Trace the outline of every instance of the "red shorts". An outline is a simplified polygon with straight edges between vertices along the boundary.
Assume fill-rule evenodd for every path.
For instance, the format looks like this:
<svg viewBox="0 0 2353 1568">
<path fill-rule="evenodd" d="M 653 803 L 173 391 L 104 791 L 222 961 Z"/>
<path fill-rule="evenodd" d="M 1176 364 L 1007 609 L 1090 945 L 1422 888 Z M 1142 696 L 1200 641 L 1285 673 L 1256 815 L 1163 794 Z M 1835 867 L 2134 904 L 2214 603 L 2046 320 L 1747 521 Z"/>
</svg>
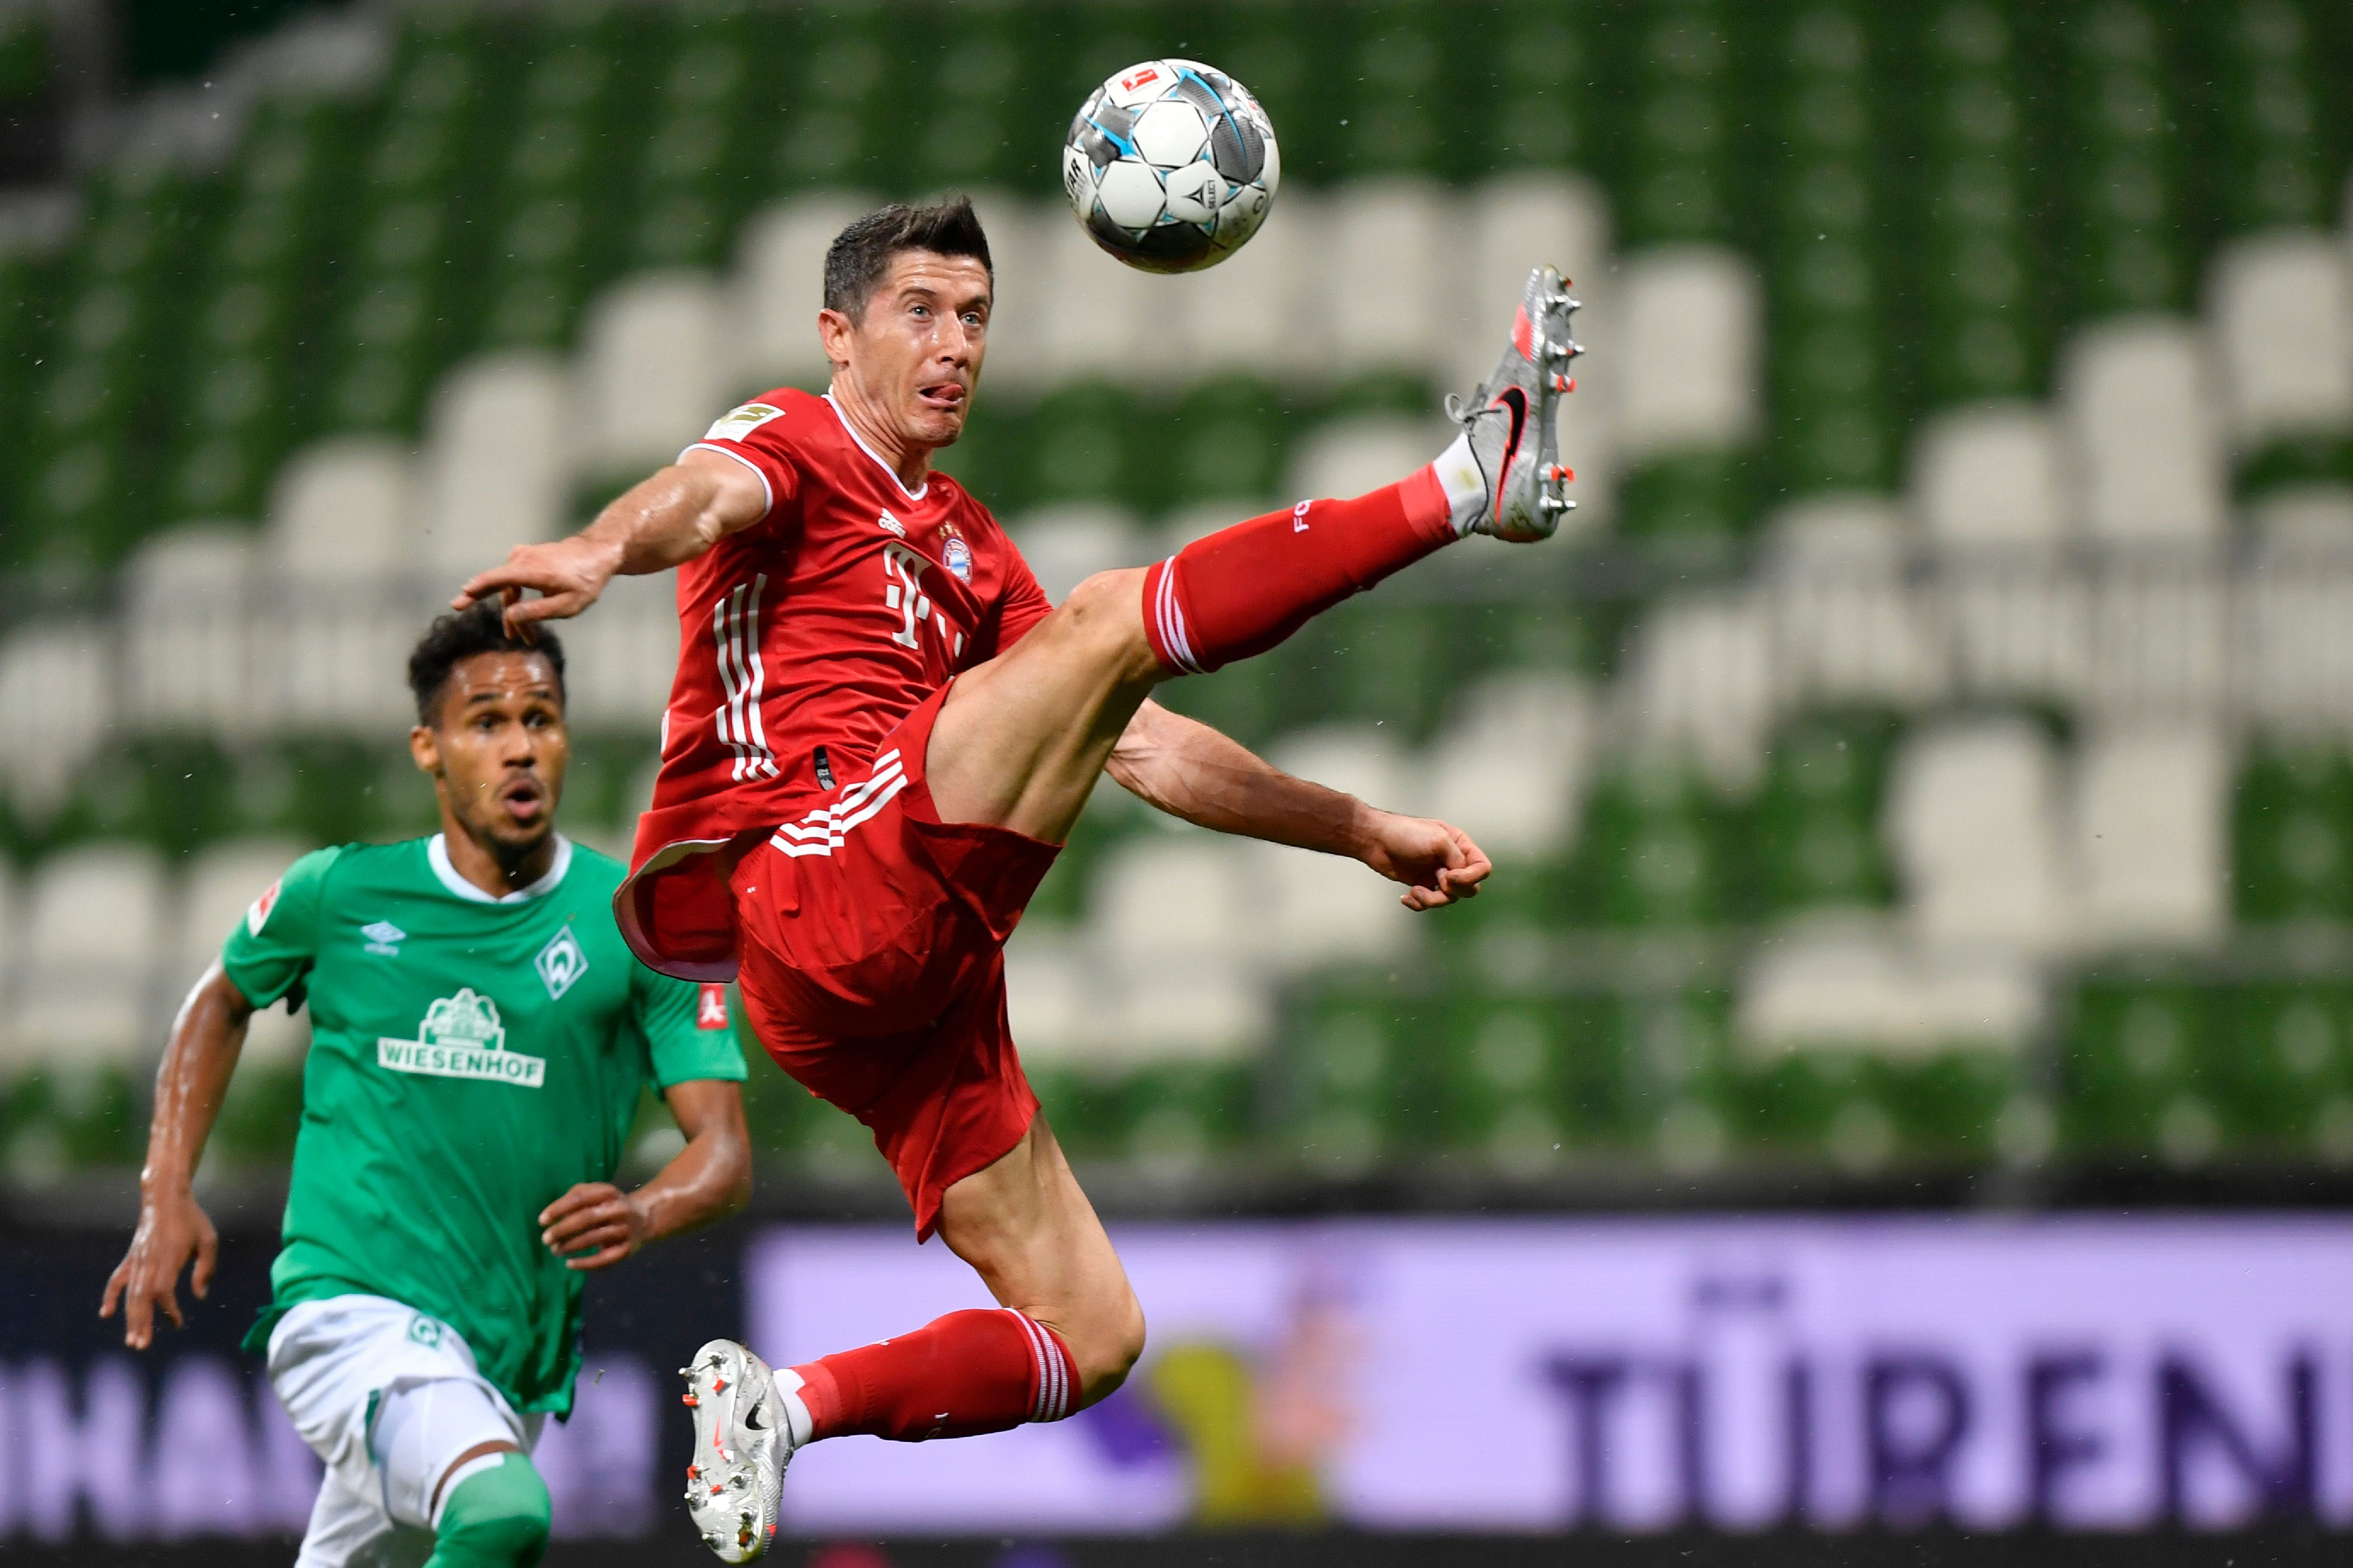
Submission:
<svg viewBox="0 0 2353 1568">
<path fill-rule="evenodd" d="M 883 741 L 870 776 L 836 790 L 830 803 L 786 826 L 740 860 L 731 875 L 742 1000 L 761 1042 L 788 1076 L 868 1126 L 913 1206 L 919 1240 L 933 1234 L 944 1189 L 1008 1153 L 1027 1131 L 1038 1105 L 1018 1062 L 1007 1016 L 1002 948 L 1059 847 L 997 826 L 940 822 L 923 778 L 926 748 L 945 688 L 914 710 Z"/>
</svg>

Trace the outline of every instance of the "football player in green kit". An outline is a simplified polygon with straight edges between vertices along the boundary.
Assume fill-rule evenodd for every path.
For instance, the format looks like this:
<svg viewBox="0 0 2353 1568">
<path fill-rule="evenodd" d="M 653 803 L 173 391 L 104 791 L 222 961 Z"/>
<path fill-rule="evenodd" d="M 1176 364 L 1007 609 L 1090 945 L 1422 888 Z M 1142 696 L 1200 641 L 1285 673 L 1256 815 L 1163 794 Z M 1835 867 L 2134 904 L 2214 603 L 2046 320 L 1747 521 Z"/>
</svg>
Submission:
<svg viewBox="0 0 2353 1568">
<path fill-rule="evenodd" d="M 179 1011 L 159 1076 L 137 1235 L 108 1286 L 101 1314 L 123 1308 L 129 1345 L 146 1347 L 158 1312 L 180 1323 L 176 1279 L 193 1257 L 195 1295 L 207 1292 L 216 1237 L 190 1186 L 254 1010 L 282 1000 L 312 1012 L 302 1113 L 270 1306 L 246 1342 L 326 1471 L 298 1563 L 303 1568 L 429 1559 L 430 1568 L 525 1568 L 540 1560 L 550 1527 L 549 1492 L 528 1458 L 545 1417 L 569 1411 L 578 1366 L 583 1273 L 739 1208 L 749 1194 L 750 1159 L 738 1085 L 745 1071 L 721 990 L 665 978 L 635 961 L 616 930 L 609 904 L 626 868 L 554 831 L 568 752 L 562 651 L 552 637 L 514 640 L 493 605 L 437 621 L 409 661 L 419 716 L 410 748 L 438 795 L 441 834 L 388 846 L 347 845 L 306 855 L 258 900 Z M 611 1184 L 644 1086 L 664 1094 L 687 1143 L 659 1173 L 631 1193 Z"/>
</svg>

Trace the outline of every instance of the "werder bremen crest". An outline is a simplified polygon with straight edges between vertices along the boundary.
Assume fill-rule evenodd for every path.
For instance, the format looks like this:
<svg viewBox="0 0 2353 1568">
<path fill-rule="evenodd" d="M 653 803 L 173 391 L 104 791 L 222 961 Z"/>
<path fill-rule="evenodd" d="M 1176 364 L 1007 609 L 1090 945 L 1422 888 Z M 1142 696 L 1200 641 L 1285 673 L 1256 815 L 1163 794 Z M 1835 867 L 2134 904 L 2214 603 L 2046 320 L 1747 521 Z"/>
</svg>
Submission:
<svg viewBox="0 0 2353 1568">
<path fill-rule="evenodd" d="M 506 1050 L 505 1032 L 493 1002 L 468 988 L 429 1005 L 415 1040 L 378 1037 L 378 1066 L 400 1072 L 499 1082 L 536 1089 L 543 1082 L 545 1059 Z"/>
</svg>

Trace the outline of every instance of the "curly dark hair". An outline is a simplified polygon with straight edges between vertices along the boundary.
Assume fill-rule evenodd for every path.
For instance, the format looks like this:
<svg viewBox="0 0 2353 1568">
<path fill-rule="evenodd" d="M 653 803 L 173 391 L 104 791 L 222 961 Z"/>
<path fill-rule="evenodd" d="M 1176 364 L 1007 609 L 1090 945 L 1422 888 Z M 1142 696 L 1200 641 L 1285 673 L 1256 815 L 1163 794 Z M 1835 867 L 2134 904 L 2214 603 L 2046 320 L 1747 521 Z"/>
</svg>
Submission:
<svg viewBox="0 0 2353 1568">
<path fill-rule="evenodd" d="M 857 321 L 889 268 L 892 258 L 902 251 L 915 250 L 978 258 L 993 283 L 993 266 L 984 229 L 968 196 L 955 195 L 929 205 L 889 205 L 851 223 L 834 238 L 828 251 L 824 271 L 824 306 Z"/>
<path fill-rule="evenodd" d="M 413 649 L 407 666 L 408 682 L 416 701 L 419 722 L 428 727 L 435 725 L 438 705 L 454 668 L 466 659 L 485 653 L 512 652 L 533 653 L 544 657 L 552 668 L 559 698 L 565 697 L 565 659 L 560 641 L 553 631 L 540 626 L 533 641 L 526 642 L 507 631 L 499 602 L 491 599 L 437 617 Z"/>
</svg>

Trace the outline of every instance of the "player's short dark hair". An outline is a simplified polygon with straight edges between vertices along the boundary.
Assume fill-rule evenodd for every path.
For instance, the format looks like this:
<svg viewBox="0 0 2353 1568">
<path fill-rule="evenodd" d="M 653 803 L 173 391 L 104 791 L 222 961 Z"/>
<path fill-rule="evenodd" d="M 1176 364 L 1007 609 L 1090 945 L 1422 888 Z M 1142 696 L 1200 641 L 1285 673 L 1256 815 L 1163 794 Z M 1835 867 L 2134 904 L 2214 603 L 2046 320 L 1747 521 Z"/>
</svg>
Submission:
<svg viewBox="0 0 2353 1568">
<path fill-rule="evenodd" d="M 536 628 L 535 641 L 526 642 L 507 631 L 500 604 L 494 599 L 478 603 L 462 611 L 445 613 L 437 617 L 415 647 L 408 660 L 407 673 L 420 723 L 431 728 L 436 722 L 438 703 L 454 669 L 466 659 L 486 653 L 529 653 L 543 657 L 552 668 L 559 699 L 565 698 L 564 650 L 556 635 L 543 624 Z"/>
<path fill-rule="evenodd" d="M 928 205 L 889 205 L 851 223 L 834 238 L 827 254 L 824 274 L 824 306 L 859 321 L 864 310 L 898 252 L 915 250 L 978 258 L 993 283 L 993 266 L 984 229 L 968 196 L 955 195 Z"/>
</svg>

